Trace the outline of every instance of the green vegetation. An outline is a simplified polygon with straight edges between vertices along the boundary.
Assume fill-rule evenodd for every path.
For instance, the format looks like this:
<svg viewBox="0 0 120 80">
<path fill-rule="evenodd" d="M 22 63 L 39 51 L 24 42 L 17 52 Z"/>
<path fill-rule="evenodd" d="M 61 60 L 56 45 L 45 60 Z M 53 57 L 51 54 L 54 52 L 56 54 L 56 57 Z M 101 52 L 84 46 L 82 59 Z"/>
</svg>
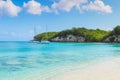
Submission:
<svg viewBox="0 0 120 80">
<path fill-rule="evenodd" d="M 94 42 L 98 42 L 104 40 L 102 39 L 110 33 L 108 32 L 103 30 L 97 29 L 95 30 L 88 30 L 88 33 L 86 35 L 86 41 Z"/>
<path fill-rule="evenodd" d="M 109 35 L 109 36 L 114 35 L 120 35 L 120 26 L 116 26 L 111 32 Z"/>
<path fill-rule="evenodd" d="M 58 33 L 59 32 L 48 32 L 46 33 L 42 33 L 35 36 L 34 35 L 34 40 L 38 41 L 45 40 L 49 40 L 50 39 Z"/>
<path fill-rule="evenodd" d="M 66 30 L 59 32 L 56 36 L 55 34 L 55 38 L 57 36 L 62 37 L 66 37 L 68 35 L 80 36 L 85 37 L 86 41 L 91 42 L 96 41 L 100 41 L 104 38 L 103 37 L 107 36 L 109 32 L 103 30 L 97 29 L 96 30 L 83 28 L 72 28 L 74 29 Z"/>
<path fill-rule="evenodd" d="M 84 37 L 86 42 L 97 42 L 101 41 L 109 36 L 116 35 L 120 35 L 120 26 L 116 26 L 112 31 L 108 31 L 97 29 L 89 29 L 82 27 L 84 28 L 74 28 L 66 30 L 64 30 L 60 32 L 48 32 L 46 37 L 46 33 L 42 33 L 35 36 L 34 35 L 34 40 L 40 41 L 41 40 L 47 40 L 45 39 L 49 40 L 53 38 L 58 37 L 66 38 L 68 36 L 66 35 L 80 36 Z M 113 38 L 110 39 L 113 40 Z"/>
</svg>

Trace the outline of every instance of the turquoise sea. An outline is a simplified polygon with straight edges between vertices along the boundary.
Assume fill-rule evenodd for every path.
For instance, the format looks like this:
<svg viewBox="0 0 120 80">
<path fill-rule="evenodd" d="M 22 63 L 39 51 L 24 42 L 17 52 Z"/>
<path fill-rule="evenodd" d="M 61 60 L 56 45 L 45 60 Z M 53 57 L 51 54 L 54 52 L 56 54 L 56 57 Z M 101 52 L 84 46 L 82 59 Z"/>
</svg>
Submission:
<svg viewBox="0 0 120 80">
<path fill-rule="evenodd" d="M 108 58 L 119 57 L 120 55 L 120 44 L 102 43 L 59 43 L 51 42 L 50 44 L 46 44 L 27 42 L 0 42 L 0 80 L 52 80 L 51 77 L 53 77 L 57 75 L 57 73 L 56 72 L 60 70 L 65 71 L 68 69 L 74 70 L 72 69 L 77 68 L 82 68 L 92 65 L 88 63 L 90 63 L 94 61 L 96 62 L 103 59 Z M 79 64 L 80 65 L 76 67 L 75 64 Z M 37 76 L 38 77 L 39 75 L 39 79 L 34 78 Z M 86 64 L 88 65 L 85 65 Z"/>
</svg>

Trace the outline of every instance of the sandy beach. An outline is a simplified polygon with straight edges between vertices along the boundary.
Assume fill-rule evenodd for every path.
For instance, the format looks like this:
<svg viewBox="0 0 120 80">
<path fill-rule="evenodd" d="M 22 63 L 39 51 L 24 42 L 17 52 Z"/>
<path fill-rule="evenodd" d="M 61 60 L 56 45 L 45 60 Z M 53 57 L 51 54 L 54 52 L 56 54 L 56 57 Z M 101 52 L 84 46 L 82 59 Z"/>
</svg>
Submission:
<svg viewBox="0 0 120 80">
<path fill-rule="evenodd" d="M 120 58 L 115 58 L 111 60 L 105 60 L 104 62 L 104 60 L 99 63 L 92 66 L 90 66 L 86 68 L 82 69 L 78 69 L 70 71 L 70 70 L 66 72 L 59 74 L 59 77 L 58 75 L 53 78 L 52 80 L 120 80 Z"/>
<path fill-rule="evenodd" d="M 77 67 L 77 63 L 76 65 L 73 65 L 72 69 L 71 66 L 64 68 L 61 67 L 61 69 L 57 69 L 51 70 L 48 74 L 47 72 L 44 76 L 40 76 L 39 72 L 30 73 L 32 74 L 30 75 L 29 75 L 23 78 L 23 80 L 120 80 L 120 58 L 115 58 L 111 59 L 105 59 L 98 61 L 98 63 L 97 64 L 91 63 L 86 67 L 81 68 Z"/>
</svg>

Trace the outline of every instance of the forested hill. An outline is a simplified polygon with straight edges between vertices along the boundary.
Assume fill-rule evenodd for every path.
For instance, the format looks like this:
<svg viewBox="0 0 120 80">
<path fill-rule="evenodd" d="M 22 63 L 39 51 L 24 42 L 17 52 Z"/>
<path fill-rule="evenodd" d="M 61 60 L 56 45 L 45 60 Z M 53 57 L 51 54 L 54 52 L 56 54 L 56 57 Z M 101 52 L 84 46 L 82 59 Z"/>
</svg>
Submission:
<svg viewBox="0 0 120 80">
<path fill-rule="evenodd" d="M 72 42 L 77 41 L 79 42 L 84 41 L 90 42 L 97 41 L 101 41 L 103 38 L 104 37 L 108 35 L 110 33 L 108 32 L 103 30 L 97 29 L 96 30 L 92 29 L 80 28 L 73 28 L 69 30 L 65 30 L 58 33 L 57 35 L 53 36 L 53 40 L 52 38 L 53 42 L 56 38 L 59 38 L 60 41 L 74 41 Z"/>
<path fill-rule="evenodd" d="M 38 41 L 45 40 L 49 40 L 55 42 L 102 42 L 100 41 L 108 42 L 112 41 L 113 38 L 108 38 L 111 36 L 120 35 L 120 26 L 116 26 L 112 31 L 107 31 L 99 29 L 88 29 L 83 27 L 81 28 L 74 28 L 66 30 L 65 30 L 58 32 L 54 32 L 42 33 L 35 36 L 34 35 L 34 40 Z"/>
</svg>

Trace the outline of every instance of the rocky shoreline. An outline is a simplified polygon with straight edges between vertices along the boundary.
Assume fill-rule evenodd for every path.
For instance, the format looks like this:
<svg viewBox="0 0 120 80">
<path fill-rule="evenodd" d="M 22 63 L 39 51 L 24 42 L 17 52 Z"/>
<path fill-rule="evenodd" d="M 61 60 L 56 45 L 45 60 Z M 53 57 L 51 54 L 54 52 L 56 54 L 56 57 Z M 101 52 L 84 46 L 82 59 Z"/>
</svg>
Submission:
<svg viewBox="0 0 120 80">
<path fill-rule="evenodd" d="M 111 42 L 120 43 L 120 35 L 112 35 L 114 36 L 110 36 L 103 40 L 105 41 L 102 42 Z"/>
<path fill-rule="evenodd" d="M 99 42 L 110 43 L 114 42 L 112 43 L 120 43 L 120 35 L 117 35 L 109 36 L 104 39 L 100 41 L 86 41 L 85 37 L 80 36 L 68 35 L 65 37 L 60 37 L 58 36 L 49 40 L 52 42 Z"/>
<path fill-rule="evenodd" d="M 85 42 L 85 38 L 81 36 L 68 35 L 65 37 L 60 37 L 58 36 L 54 38 L 50 39 L 50 41 L 55 42 Z"/>
</svg>

